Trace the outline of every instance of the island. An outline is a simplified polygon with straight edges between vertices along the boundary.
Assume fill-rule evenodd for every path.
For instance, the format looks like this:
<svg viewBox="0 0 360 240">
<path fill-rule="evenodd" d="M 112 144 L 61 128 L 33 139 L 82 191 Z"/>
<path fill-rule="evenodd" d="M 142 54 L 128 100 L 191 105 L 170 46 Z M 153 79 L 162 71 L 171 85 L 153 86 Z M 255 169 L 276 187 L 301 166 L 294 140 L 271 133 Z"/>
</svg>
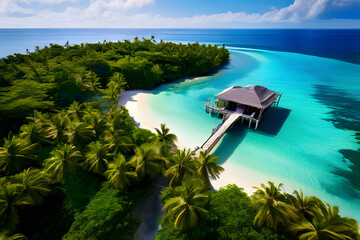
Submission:
<svg viewBox="0 0 360 240">
<path fill-rule="evenodd" d="M 229 61 L 230 55 L 225 46 L 209 45 L 195 43 L 187 44 L 158 41 L 153 37 L 149 39 L 119 42 L 90 43 L 60 46 L 55 44 L 24 54 L 15 54 L 0 60 L 0 88 L 1 134 L 5 137 L 1 140 L 0 159 L 0 228 L 5 239 L 132 239 L 142 220 L 134 215 L 134 210 L 147 199 L 158 179 L 167 184 L 161 191 L 164 213 L 155 239 L 360 239 L 359 227 L 355 219 L 339 216 L 339 208 L 328 204 L 313 196 L 305 196 L 300 189 L 290 193 L 284 191 L 283 184 L 265 183 L 250 196 L 239 186 L 229 185 L 214 192 L 210 180 L 217 178 L 225 170 L 218 163 L 219 159 L 208 151 L 200 151 L 196 156 L 191 149 L 178 149 L 175 136 L 164 122 L 154 132 L 137 127 L 126 108 L 117 104 L 119 94 L 124 90 L 139 89 L 149 89 L 185 76 L 205 75 L 217 70 Z"/>
</svg>

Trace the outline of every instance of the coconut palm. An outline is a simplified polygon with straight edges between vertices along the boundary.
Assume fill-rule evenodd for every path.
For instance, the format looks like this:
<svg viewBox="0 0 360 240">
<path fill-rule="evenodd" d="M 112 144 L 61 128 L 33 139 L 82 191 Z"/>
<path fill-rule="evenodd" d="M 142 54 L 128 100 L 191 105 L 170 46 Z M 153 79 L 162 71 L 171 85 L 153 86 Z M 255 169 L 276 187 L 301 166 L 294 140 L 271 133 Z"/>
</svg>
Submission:
<svg viewBox="0 0 360 240">
<path fill-rule="evenodd" d="M 7 184 L 5 185 L 1 184 L 0 187 L 0 225 L 5 227 L 11 230 L 14 230 L 19 221 L 17 210 L 17 207 L 30 204 L 31 203 L 21 198 L 18 193 L 17 190 L 16 186 L 12 184 Z"/>
<path fill-rule="evenodd" d="M 193 182 L 181 186 L 178 192 L 178 196 L 167 199 L 164 206 L 164 210 L 168 211 L 167 215 L 174 221 L 174 225 L 180 228 L 185 231 L 191 228 L 195 227 L 199 220 L 200 216 L 207 217 L 209 212 L 203 208 L 208 201 L 208 196 L 201 193 L 201 187 Z"/>
<path fill-rule="evenodd" d="M 174 134 L 169 133 L 170 129 L 166 127 L 166 123 L 162 123 L 160 129 L 156 128 L 155 129 L 157 133 L 156 136 L 157 141 L 161 143 L 164 143 L 168 148 L 172 149 L 176 148 L 176 146 L 175 141 L 177 140 L 177 136 Z"/>
<path fill-rule="evenodd" d="M 82 108 L 81 104 L 77 103 L 79 102 L 74 101 L 69 107 L 67 111 L 67 114 L 72 120 L 79 121 L 82 119 Z"/>
<path fill-rule="evenodd" d="M 81 161 L 82 157 L 81 153 L 77 150 L 76 149 L 74 145 L 64 144 L 66 145 L 60 145 L 55 149 L 51 152 L 51 158 L 45 160 L 45 162 L 46 170 L 59 180 L 62 180 L 66 175 L 71 173 L 75 171 L 79 165 L 80 160 Z"/>
<path fill-rule="evenodd" d="M 68 139 L 66 132 L 67 127 L 69 124 L 70 120 L 67 115 L 63 115 L 62 113 L 57 113 L 59 114 L 54 115 L 51 120 L 51 129 L 52 139 L 54 139 L 56 143 L 66 143 Z"/>
<path fill-rule="evenodd" d="M 108 127 L 108 123 L 107 122 L 102 116 L 100 113 L 86 113 L 83 117 L 84 121 L 88 124 L 94 129 L 96 138 L 100 137 Z"/>
<path fill-rule="evenodd" d="M 41 144 L 49 143 L 51 138 L 52 138 L 52 132 L 49 125 L 45 123 L 41 122 L 39 119 L 34 122 L 30 122 L 29 124 L 22 125 L 20 129 L 20 137 L 27 139 L 31 143 L 43 143 Z"/>
<path fill-rule="evenodd" d="M 359 231 L 359 227 L 355 219 L 347 218 L 343 218 L 339 216 L 339 207 L 332 207 L 328 204 L 326 204 L 324 209 L 319 209 L 319 213 L 315 214 L 311 221 L 309 221 L 304 218 L 294 223 L 289 229 L 290 232 L 295 235 L 301 240 L 305 240 L 310 239 L 315 240 L 319 240 L 336 239 L 340 240 L 355 239 L 360 239 Z"/>
<path fill-rule="evenodd" d="M 109 164 L 109 168 L 108 169 L 104 174 L 105 176 L 108 180 L 110 185 L 123 191 L 126 191 L 130 185 L 132 181 L 136 179 L 137 177 L 136 173 L 132 170 L 131 169 L 131 165 L 126 161 L 124 156 L 122 154 L 118 154 L 114 156 L 114 161 Z"/>
<path fill-rule="evenodd" d="M 118 95 L 124 90 L 126 86 L 126 82 L 124 78 L 123 74 L 119 73 L 115 73 L 110 79 L 109 83 L 107 85 L 108 89 L 106 93 L 111 100 L 115 101 L 118 99 Z"/>
<path fill-rule="evenodd" d="M 42 122 L 47 122 L 49 119 L 49 115 L 44 113 L 42 113 L 36 110 L 35 109 L 32 116 L 29 116 L 25 118 L 30 122 L 34 122 L 38 120 Z"/>
<path fill-rule="evenodd" d="M 129 116 L 127 109 L 124 107 L 123 106 L 119 108 L 120 109 L 115 108 L 116 105 L 113 106 L 115 107 L 111 109 L 108 115 L 109 117 L 108 123 L 109 122 L 110 123 L 110 127 L 112 132 L 115 132 L 119 130 L 131 131 L 133 127 L 133 121 Z"/>
<path fill-rule="evenodd" d="M 304 196 L 304 195 L 301 189 L 299 193 L 296 189 L 293 193 L 295 196 L 289 194 L 285 194 L 286 197 L 290 200 L 291 204 L 292 205 L 297 216 L 302 217 L 303 217 L 309 221 L 311 221 L 314 216 L 315 213 L 319 211 L 319 207 L 321 209 L 325 208 L 325 206 L 321 200 L 314 196 Z"/>
<path fill-rule="evenodd" d="M 216 157 L 215 157 L 211 154 L 209 154 L 209 151 L 200 151 L 200 157 L 196 160 L 199 162 L 199 166 L 198 171 L 199 174 L 203 180 L 207 188 L 210 187 L 210 178 L 213 179 L 219 178 L 220 172 L 224 171 L 224 168 L 219 165 L 215 162 L 220 158 Z"/>
<path fill-rule="evenodd" d="M 100 114 L 100 111 L 94 107 L 93 103 L 91 102 L 85 102 L 81 104 L 82 110 L 81 112 L 83 117 L 84 114 L 97 115 L 95 114 Z"/>
<path fill-rule="evenodd" d="M 117 84 L 117 89 L 118 87 L 119 94 L 124 90 L 127 84 L 125 80 L 125 78 L 123 74 L 118 72 L 117 72 L 110 78 L 110 82 L 113 82 Z"/>
<path fill-rule="evenodd" d="M 192 159 L 193 153 L 189 148 L 188 150 L 184 149 L 185 150 L 177 150 L 176 154 L 169 158 L 169 162 L 170 168 L 166 171 L 165 175 L 170 178 L 170 182 L 169 186 L 174 187 L 172 186 L 177 186 L 181 184 L 184 178 L 185 174 L 189 173 L 190 174 L 195 174 L 196 162 L 193 158 Z"/>
<path fill-rule="evenodd" d="M 281 191 L 282 183 L 277 188 L 274 183 L 269 181 L 267 187 L 265 184 L 261 184 L 261 188 L 254 187 L 258 190 L 253 194 L 253 200 L 252 205 L 256 208 L 257 212 L 254 221 L 254 225 L 260 226 L 264 225 L 275 230 L 276 230 L 279 225 L 284 225 L 291 217 L 295 218 L 293 211 L 289 205 L 285 203 L 286 199 Z"/>
<path fill-rule="evenodd" d="M 45 173 L 37 169 L 33 169 L 29 168 L 11 178 L 11 182 L 16 185 L 16 189 L 20 197 L 27 200 L 30 203 L 34 205 L 39 205 L 43 202 L 43 198 L 48 195 L 51 191 L 49 185 L 51 182 L 51 178 Z"/>
<path fill-rule="evenodd" d="M 38 150 L 38 144 L 30 144 L 27 140 L 21 139 L 15 136 L 10 133 L 7 139 L 4 140 L 4 145 L 0 149 L 0 171 L 3 171 L 6 175 L 12 174 L 18 172 L 27 167 L 31 166 L 36 158 L 36 154 Z"/>
<path fill-rule="evenodd" d="M 26 240 L 27 238 L 23 235 L 22 234 L 18 234 L 10 235 L 10 234 L 9 230 L 2 230 L 0 233 L 0 240 Z"/>
<path fill-rule="evenodd" d="M 108 161 L 111 155 L 110 155 L 108 151 L 109 149 L 109 145 L 100 143 L 98 140 L 97 142 L 93 142 L 88 145 L 88 147 L 89 151 L 85 154 L 86 160 L 84 161 L 84 165 L 87 166 L 90 171 L 97 174 L 102 175 L 107 169 L 108 165 Z"/>
<path fill-rule="evenodd" d="M 70 124 L 70 127 L 67 134 L 70 142 L 79 147 L 83 147 L 89 143 L 94 139 L 95 135 L 95 131 L 92 126 L 91 126 L 86 123 L 82 122 L 78 122 L 74 124 Z"/>
<path fill-rule="evenodd" d="M 88 90 L 97 91 L 98 91 L 101 86 L 100 80 L 94 72 L 90 71 L 85 76 L 84 83 Z"/>
<path fill-rule="evenodd" d="M 138 176 L 143 177 L 150 176 L 148 177 L 154 178 L 161 170 L 161 166 L 164 160 L 159 156 L 159 153 L 157 148 L 151 145 L 145 144 L 135 148 L 135 154 L 132 158 L 130 162 L 135 168 L 135 172 L 136 172 Z"/>
<path fill-rule="evenodd" d="M 94 72 L 91 71 L 86 73 L 82 72 L 76 79 L 76 83 L 78 86 L 80 88 L 85 91 L 89 90 L 90 91 L 98 91 L 98 90 L 101 86 L 99 79 Z"/>
<path fill-rule="evenodd" d="M 114 132 L 109 141 L 109 147 L 114 154 L 116 154 L 120 152 L 122 153 L 126 153 L 130 151 L 132 148 L 136 146 L 133 142 L 131 138 L 127 133 L 127 132 L 123 130 L 119 130 L 115 132 Z"/>
</svg>

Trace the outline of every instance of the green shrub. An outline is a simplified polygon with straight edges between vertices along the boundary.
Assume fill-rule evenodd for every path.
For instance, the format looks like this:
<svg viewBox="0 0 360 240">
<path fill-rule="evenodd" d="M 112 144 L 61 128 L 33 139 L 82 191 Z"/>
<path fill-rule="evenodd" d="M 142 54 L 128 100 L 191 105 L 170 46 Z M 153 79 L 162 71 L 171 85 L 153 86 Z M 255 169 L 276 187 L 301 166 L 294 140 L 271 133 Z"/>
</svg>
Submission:
<svg viewBox="0 0 360 240">
<path fill-rule="evenodd" d="M 150 141 L 148 140 L 151 139 L 151 138 L 156 135 L 149 130 L 140 128 L 135 128 L 133 132 L 133 136 L 132 136 L 137 146 L 139 146 Z"/>
<path fill-rule="evenodd" d="M 89 202 L 91 198 L 95 196 L 101 186 L 99 179 L 87 172 L 83 170 L 75 173 L 65 178 L 64 183 L 64 191 L 66 195 L 65 204 L 66 202 L 66 208 L 76 211 L 83 211 Z"/>
<path fill-rule="evenodd" d="M 64 236 L 63 240 L 78 240 L 82 239 L 105 240 L 133 239 L 133 235 L 140 224 L 141 220 L 134 217 L 132 213 L 133 209 L 133 203 L 128 201 L 127 197 L 120 195 L 120 191 L 104 185 L 89 204 L 88 204 L 83 212 L 75 215 L 75 219 L 68 233 Z"/>
</svg>

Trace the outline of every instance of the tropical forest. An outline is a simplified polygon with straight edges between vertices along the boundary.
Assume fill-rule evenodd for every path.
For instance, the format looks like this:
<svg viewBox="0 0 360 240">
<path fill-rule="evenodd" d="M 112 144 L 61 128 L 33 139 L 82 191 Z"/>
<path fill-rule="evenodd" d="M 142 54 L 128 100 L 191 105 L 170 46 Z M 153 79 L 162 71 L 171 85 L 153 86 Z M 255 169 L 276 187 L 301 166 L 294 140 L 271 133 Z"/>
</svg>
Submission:
<svg viewBox="0 0 360 240">
<path fill-rule="evenodd" d="M 343 240 L 360 239 L 359 225 L 356 220 L 340 215 L 338 207 L 329 205 L 315 196 L 306 196 L 300 189 L 288 192 L 281 183 L 268 182 L 260 186 L 252 195 L 248 195 L 241 186 L 231 185 L 215 190 L 211 187 L 211 179 L 217 179 L 224 170 L 219 164 L 219 158 L 207 151 L 201 152 L 197 157 L 191 149 L 178 149 L 176 137 L 164 122 L 152 131 L 138 127 L 125 107 L 118 104 L 118 96 L 123 90 L 148 89 L 189 76 L 202 76 L 215 72 L 230 60 L 230 52 L 223 46 L 190 43 L 186 44 L 158 41 L 153 37 L 126 41 L 59 45 L 54 44 L 22 54 L 14 54 L 0 60 L 0 239 L 59 239 L 70 240 L 89 239 L 93 240 L 132 239 L 143 219 L 134 216 L 134 211 L 149 196 L 156 181 L 165 182 L 160 198 L 164 213 L 158 224 L 157 240 L 186 239 L 235 239 L 248 240 L 306 239 L 321 240 L 336 239 Z"/>
</svg>

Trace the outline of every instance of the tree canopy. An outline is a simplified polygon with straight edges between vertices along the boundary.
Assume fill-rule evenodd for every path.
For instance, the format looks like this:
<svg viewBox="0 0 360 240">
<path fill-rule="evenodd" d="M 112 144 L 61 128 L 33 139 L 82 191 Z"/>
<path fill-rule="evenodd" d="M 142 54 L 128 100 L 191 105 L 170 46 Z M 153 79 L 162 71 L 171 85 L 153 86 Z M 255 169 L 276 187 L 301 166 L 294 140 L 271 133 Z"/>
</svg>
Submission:
<svg viewBox="0 0 360 240">
<path fill-rule="evenodd" d="M 196 43 L 190 44 L 177 44 L 170 42 L 164 42 L 156 43 L 148 39 L 141 41 L 105 42 L 78 44 L 61 46 L 54 43 L 41 49 L 37 47 L 34 52 L 10 55 L 0 60 L 0 122 L 0 132 L 4 132 L 8 128 L 16 129 L 18 124 L 22 123 L 23 119 L 35 109 L 52 110 L 57 107 L 67 106 L 74 100 L 81 102 L 89 100 L 98 95 L 106 96 L 110 99 L 116 101 L 119 93 L 125 89 L 148 89 L 177 78 L 189 75 L 203 75 L 222 65 L 229 60 L 229 52 L 224 46 L 208 45 Z"/>
</svg>

